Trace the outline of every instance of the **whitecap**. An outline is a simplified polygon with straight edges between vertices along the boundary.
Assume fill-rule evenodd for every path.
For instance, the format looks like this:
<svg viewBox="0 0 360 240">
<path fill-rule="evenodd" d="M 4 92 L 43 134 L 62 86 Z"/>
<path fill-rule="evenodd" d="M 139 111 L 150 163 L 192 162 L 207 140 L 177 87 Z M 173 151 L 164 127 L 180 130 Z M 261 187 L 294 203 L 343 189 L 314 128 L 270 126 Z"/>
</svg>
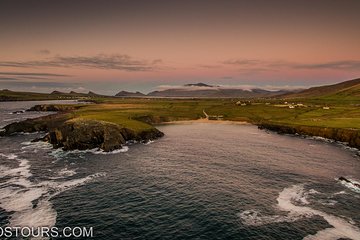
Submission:
<svg viewBox="0 0 360 240">
<path fill-rule="evenodd" d="M 327 199 L 325 200 L 320 200 L 319 203 L 326 206 L 333 206 L 337 204 L 338 202 L 335 200 L 331 199 Z"/>
<path fill-rule="evenodd" d="M 101 154 L 106 155 L 111 154 L 115 154 L 127 152 L 129 149 L 129 147 L 127 146 L 123 146 L 122 148 L 118 149 L 108 152 L 105 151 L 100 149 L 99 151 L 99 149 L 93 150 L 95 149 L 89 151 L 92 153 L 95 154 Z"/>
<path fill-rule="evenodd" d="M 8 154 L 6 154 L 0 153 L 0 156 L 4 157 L 10 160 L 16 159 L 18 156 L 12 153 Z"/>
<path fill-rule="evenodd" d="M 82 150 L 75 150 L 65 151 L 60 148 L 58 149 L 53 150 L 50 154 L 52 156 L 56 158 L 56 159 L 60 159 L 72 154 L 79 155 L 87 153 L 98 154 L 106 155 L 113 154 L 123 153 L 128 151 L 130 147 L 126 146 L 122 146 L 122 148 L 107 152 L 103 150 L 98 148 Z"/>
<path fill-rule="evenodd" d="M 154 143 L 156 141 L 150 140 L 147 141 L 142 144 L 147 145 Z"/>
<path fill-rule="evenodd" d="M 345 191 L 340 191 L 335 193 L 334 192 L 333 196 L 346 194 L 348 193 Z"/>
<path fill-rule="evenodd" d="M 72 169 L 69 170 L 66 166 L 65 168 L 61 169 L 58 173 L 59 176 L 63 176 L 68 177 L 72 176 L 76 174 L 76 171 Z"/>
<path fill-rule="evenodd" d="M 57 214 L 50 200 L 55 196 L 63 192 L 73 188 L 87 183 L 105 175 L 104 173 L 99 173 L 87 176 L 82 178 L 65 181 L 44 181 L 35 183 L 30 180 L 31 175 L 30 168 L 31 166 L 28 160 L 20 158 L 14 154 L 4 154 L 0 153 L 10 159 L 16 159 L 18 162 L 18 167 L 12 168 L 1 166 L 0 170 L 2 171 L 6 170 L 5 174 L 11 178 L 0 184 L 0 207 L 11 214 L 8 225 L 11 227 L 17 226 L 22 227 L 39 227 L 48 226 L 50 227 L 55 225 Z M 66 168 L 61 170 L 66 173 Z M 68 173 L 73 170 L 67 170 Z"/>
<path fill-rule="evenodd" d="M 42 141 L 39 141 L 35 142 L 22 142 L 21 144 L 25 146 L 21 147 L 22 150 L 33 149 L 42 149 L 46 150 L 53 149 L 53 147 L 50 143 Z"/>
<path fill-rule="evenodd" d="M 319 231 L 315 234 L 306 236 L 304 239 L 308 240 L 319 239 L 337 239 L 341 238 L 360 239 L 360 229 L 359 229 L 351 223 L 342 218 L 308 207 L 309 202 L 306 198 L 308 193 L 305 190 L 303 185 L 296 185 L 284 189 L 279 194 L 277 201 L 277 208 L 281 211 L 288 213 L 285 215 L 272 215 L 266 216 L 255 210 L 248 211 L 244 211 L 238 215 L 244 224 L 257 226 L 277 222 L 292 222 L 302 218 L 307 218 L 315 215 L 323 217 L 332 227 Z M 302 205 L 295 205 L 300 204 Z"/>
</svg>

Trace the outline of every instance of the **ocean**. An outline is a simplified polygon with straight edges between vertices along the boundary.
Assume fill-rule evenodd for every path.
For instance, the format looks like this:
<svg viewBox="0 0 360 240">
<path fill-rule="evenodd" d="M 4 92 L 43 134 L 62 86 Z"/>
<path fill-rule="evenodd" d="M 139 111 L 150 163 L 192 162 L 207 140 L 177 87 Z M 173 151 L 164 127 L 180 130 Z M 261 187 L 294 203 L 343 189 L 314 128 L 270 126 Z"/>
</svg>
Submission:
<svg viewBox="0 0 360 240">
<path fill-rule="evenodd" d="M 31 140 L 46 133 L 19 134 L 0 138 L 0 227 L 10 226 L 37 227 L 44 226 L 93 228 L 93 239 L 173 239 L 294 239 L 360 239 L 360 190 L 356 185 L 337 180 L 341 175 L 355 183 L 360 181 L 360 155 L 358 150 L 325 139 L 277 134 L 258 129 L 252 125 L 196 123 L 161 125 L 157 128 L 166 134 L 163 138 L 147 143 L 129 143 L 119 150 L 108 153 L 95 149 L 84 151 L 63 151 L 43 142 L 32 143 Z M 17 120 L 48 114 L 22 111 L 38 103 L 34 102 L 9 102 L 0 104 L 0 127 Z"/>
</svg>

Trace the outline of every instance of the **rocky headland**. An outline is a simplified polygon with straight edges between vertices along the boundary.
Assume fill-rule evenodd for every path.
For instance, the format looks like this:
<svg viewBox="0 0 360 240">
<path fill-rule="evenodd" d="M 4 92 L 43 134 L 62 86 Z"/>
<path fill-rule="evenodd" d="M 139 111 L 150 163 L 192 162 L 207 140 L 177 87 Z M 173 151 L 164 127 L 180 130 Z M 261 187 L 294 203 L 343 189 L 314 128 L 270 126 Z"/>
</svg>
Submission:
<svg viewBox="0 0 360 240">
<path fill-rule="evenodd" d="M 4 131 L 0 132 L 0 135 L 5 136 L 9 136 L 13 134 L 22 132 L 27 133 L 42 131 L 47 133 L 42 139 L 34 139 L 34 141 L 46 141 L 50 143 L 56 148 L 62 148 L 65 150 L 81 150 L 97 148 L 101 149 L 104 151 L 111 151 L 122 148 L 122 145 L 129 141 L 133 141 L 144 142 L 162 137 L 164 134 L 154 127 L 150 126 L 146 129 L 135 131 L 129 128 L 110 122 L 91 119 L 73 118 L 72 117 L 71 111 L 80 107 L 78 106 L 70 106 L 42 105 L 38 105 L 31 108 L 31 111 L 59 111 L 59 113 L 37 118 L 24 120 L 19 122 L 12 123 L 4 127 Z"/>
</svg>

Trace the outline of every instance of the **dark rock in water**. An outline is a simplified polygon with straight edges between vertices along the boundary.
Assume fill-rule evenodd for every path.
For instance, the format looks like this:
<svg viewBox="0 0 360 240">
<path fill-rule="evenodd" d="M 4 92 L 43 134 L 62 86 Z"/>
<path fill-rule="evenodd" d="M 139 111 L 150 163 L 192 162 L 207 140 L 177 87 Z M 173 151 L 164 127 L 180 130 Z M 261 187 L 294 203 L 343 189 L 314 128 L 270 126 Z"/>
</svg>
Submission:
<svg viewBox="0 0 360 240">
<path fill-rule="evenodd" d="M 341 176 L 341 177 L 338 178 L 339 181 L 344 181 L 351 184 L 356 187 L 359 188 L 360 188 L 360 184 L 357 183 L 349 180 L 346 178 Z"/>
<path fill-rule="evenodd" d="M 15 111 L 11 113 L 13 114 L 20 114 L 25 112 L 25 110 L 18 110 L 20 111 Z"/>
<path fill-rule="evenodd" d="M 151 129 L 146 130 L 139 132 L 141 133 L 136 134 L 134 139 L 127 139 L 130 140 L 135 140 L 143 142 L 147 142 L 147 141 L 156 139 L 164 136 L 164 133 L 163 133 L 155 128 L 153 128 Z"/>
<path fill-rule="evenodd" d="M 341 177 L 338 178 L 339 181 L 344 181 L 350 183 L 351 183 L 351 181 L 347 179 L 346 178 L 341 176 Z"/>
</svg>

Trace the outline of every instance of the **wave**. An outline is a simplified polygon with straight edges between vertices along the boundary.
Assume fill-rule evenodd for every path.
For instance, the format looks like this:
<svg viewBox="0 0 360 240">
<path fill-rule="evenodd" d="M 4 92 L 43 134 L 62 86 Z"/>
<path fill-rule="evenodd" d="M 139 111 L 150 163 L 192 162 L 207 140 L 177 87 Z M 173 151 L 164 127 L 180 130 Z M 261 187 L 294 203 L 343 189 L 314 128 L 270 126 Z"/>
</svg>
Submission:
<svg viewBox="0 0 360 240">
<path fill-rule="evenodd" d="M 105 151 L 100 149 L 90 150 L 91 153 L 96 154 L 100 154 L 104 155 L 115 154 L 127 152 L 129 149 L 129 147 L 127 146 L 122 146 L 122 148 L 121 149 L 117 149 L 109 152 L 105 152 Z"/>
<path fill-rule="evenodd" d="M 304 135 L 303 137 L 306 139 L 312 140 L 329 143 L 338 145 L 340 147 L 344 149 L 355 153 L 359 155 L 360 153 L 360 149 L 358 149 L 354 147 L 350 147 L 348 143 L 346 142 L 338 141 L 331 139 L 318 136 L 312 136 Z M 310 146 L 312 146 L 311 143 Z"/>
<path fill-rule="evenodd" d="M 142 144 L 147 145 L 154 143 L 156 141 L 150 140 L 147 141 Z"/>
<path fill-rule="evenodd" d="M 75 187 L 83 185 L 105 175 L 104 173 L 97 173 L 81 178 L 63 181 L 48 181 L 34 182 L 30 181 L 31 174 L 30 169 L 31 166 L 28 160 L 21 158 L 14 154 L 5 154 L 1 153 L 1 156 L 5 156 L 9 159 L 16 159 L 18 162 L 18 167 L 12 168 L 1 166 L 0 170 L 2 175 L 3 176 L 11 177 L 7 181 L 0 183 L 0 207 L 11 214 L 8 225 L 12 227 L 16 226 L 25 227 L 41 227 L 46 226 L 51 227 L 56 224 L 57 213 L 53 207 L 50 200 L 55 196 L 63 192 L 71 189 Z M 59 172 L 66 173 L 64 175 L 68 176 L 71 170 L 63 169 Z"/>
<path fill-rule="evenodd" d="M 60 159 L 72 154 L 79 155 L 87 153 L 97 154 L 104 155 L 108 155 L 122 153 L 126 152 L 130 149 L 129 148 L 128 146 L 122 146 L 122 148 L 121 149 L 117 149 L 109 152 L 107 152 L 103 150 L 98 148 L 83 150 L 75 150 L 65 151 L 60 148 L 54 150 L 49 154 L 52 156 L 56 158 L 56 159 Z"/>
<path fill-rule="evenodd" d="M 62 169 L 58 172 L 58 174 L 59 176 L 63 176 L 68 177 L 72 176 L 76 174 L 76 171 L 74 170 L 69 169 L 66 167 Z"/>
<path fill-rule="evenodd" d="M 28 141 L 26 142 L 22 142 L 21 145 L 25 145 L 21 147 L 21 150 L 34 149 L 34 150 L 41 149 L 46 150 L 53 149 L 53 145 L 47 142 L 42 141 L 32 142 Z"/>
<path fill-rule="evenodd" d="M 360 239 L 360 229 L 353 225 L 353 221 L 347 221 L 344 219 L 312 208 L 308 206 L 310 203 L 307 198 L 309 194 L 313 194 L 305 190 L 303 185 L 295 185 L 284 189 L 279 194 L 277 201 L 277 209 L 283 212 L 287 212 L 287 215 L 261 215 L 260 211 L 252 210 L 247 210 L 240 213 L 239 216 L 244 224 L 247 225 L 258 226 L 271 223 L 292 222 L 296 221 L 302 218 L 308 218 L 315 215 L 323 217 L 332 227 L 320 231 L 313 235 L 309 235 L 304 238 L 305 240 L 316 239 L 336 239 L 341 238 Z"/>
<path fill-rule="evenodd" d="M 0 156 L 4 157 L 10 160 L 16 159 L 18 156 L 12 153 L 8 154 L 6 154 L 0 153 Z"/>
</svg>

